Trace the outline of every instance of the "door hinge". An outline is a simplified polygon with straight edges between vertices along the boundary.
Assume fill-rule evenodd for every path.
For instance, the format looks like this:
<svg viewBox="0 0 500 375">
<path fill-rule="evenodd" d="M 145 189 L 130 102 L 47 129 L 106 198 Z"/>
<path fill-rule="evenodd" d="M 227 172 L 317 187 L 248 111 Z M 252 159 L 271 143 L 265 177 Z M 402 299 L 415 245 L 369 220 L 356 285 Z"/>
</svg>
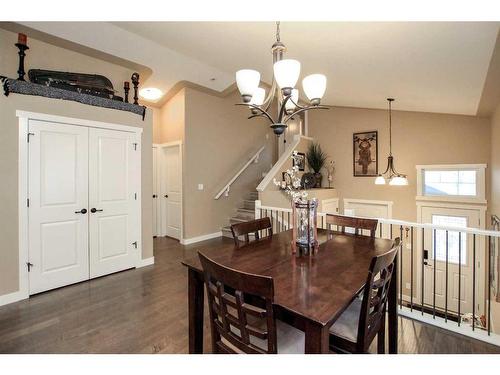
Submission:
<svg viewBox="0 0 500 375">
<path fill-rule="evenodd" d="M 134 199 L 137 200 L 137 193 L 134 193 Z"/>
<path fill-rule="evenodd" d="M 27 267 L 29 273 L 30 272 L 32 267 L 33 267 L 33 264 L 29 262 L 26 263 Z"/>
<path fill-rule="evenodd" d="M 29 132 L 27 134 L 27 141 L 29 144 L 30 140 L 30 136 L 34 136 L 36 134 Z"/>
<path fill-rule="evenodd" d="M 138 143 L 133 143 L 134 150 L 137 150 L 137 147 Z"/>
<path fill-rule="evenodd" d="M 133 242 L 132 244 L 135 248 L 136 250 L 138 245 L 137 241 Z"/>
<path fill-rule="evenodd" d="M 27 202 L 27 207 L 29 207 L 30 206 L 30 202 L 28 197 Z"/>
</svg>

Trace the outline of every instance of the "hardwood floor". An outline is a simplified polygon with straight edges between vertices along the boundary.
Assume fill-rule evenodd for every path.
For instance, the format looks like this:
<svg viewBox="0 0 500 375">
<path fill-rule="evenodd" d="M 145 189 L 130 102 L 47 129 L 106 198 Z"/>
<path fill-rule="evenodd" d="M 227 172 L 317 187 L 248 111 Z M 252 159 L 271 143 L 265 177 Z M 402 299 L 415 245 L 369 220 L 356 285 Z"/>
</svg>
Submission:
<svg viewBox="0 0 500 375">
<path fill-rule="evenodd" d="M 187 353 L 188 348 L 187 303 L 187 270 L 179 263 L 184 257 L 196 254 L 196 250 L 203 247 L 203 243 L 183 247 L 176 240 L 158 237 L 155 241 L 155 265 L 119 273 L 34 296 L 27 300 L 0 307 L 0 353 Z M 500 348 L 400 317 L 399 352 L 404 353 L 500 353 Z M 205 321 L 205 351 L 210 351 L 209 330 Z M 205 242 L 218 243 L 231 240 L 226 237 Z M 374 345 L 371 351 L 377 352 Z"/>
</svg>

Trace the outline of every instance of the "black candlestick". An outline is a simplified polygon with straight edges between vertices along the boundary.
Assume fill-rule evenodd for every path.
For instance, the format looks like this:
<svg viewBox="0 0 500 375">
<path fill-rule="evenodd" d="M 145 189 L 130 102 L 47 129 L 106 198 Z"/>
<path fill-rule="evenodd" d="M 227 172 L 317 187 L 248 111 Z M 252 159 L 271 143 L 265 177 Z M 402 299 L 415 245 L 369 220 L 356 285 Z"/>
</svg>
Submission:
<svg viewBox="0 0 500 375">
<path fill-rule="evenodd" d="M 18 54 L 19 56 L 19 65 L 17 73 L 18 73 L 18 80 L 25 81 L 24 76 L 25 76 L 24 63 L 24 59 L 26 55 L 24 52 L 30 48 L 27 45 L 19 43 L 14 44 L 19 50 Z"/>
<path fill-rule="evenodd" d="M 138 92 L 139 78 L 139 74 L 135 72 L 135 73 L 132 74 L 131 79 L 134 89 L 134 100 L 133 104 L 137 105 L 138 103 Z"/>
<path fill-rule="evenodd" d="M 125 103 L 129 103 L 129 99 L 128 98 L 129 94 L 130 86 L 128 81 L 125 81 L 124 84 L 124 89 L 125 97 L 124 101 Z"/>
</svg>

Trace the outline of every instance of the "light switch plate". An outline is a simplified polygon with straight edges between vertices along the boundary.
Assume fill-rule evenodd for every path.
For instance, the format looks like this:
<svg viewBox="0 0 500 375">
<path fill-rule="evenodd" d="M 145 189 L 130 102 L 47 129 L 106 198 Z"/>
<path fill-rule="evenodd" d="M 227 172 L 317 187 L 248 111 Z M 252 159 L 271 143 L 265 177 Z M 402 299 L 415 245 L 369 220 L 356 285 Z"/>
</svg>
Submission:
<svg viewBox="0 0 500 375">
<path fill-rule="evenodd" d="M 204 185 L 202 184 L 198 184 L 198 190 L 202 191 L 203 189 L 204 191 Z"/>
</svg>

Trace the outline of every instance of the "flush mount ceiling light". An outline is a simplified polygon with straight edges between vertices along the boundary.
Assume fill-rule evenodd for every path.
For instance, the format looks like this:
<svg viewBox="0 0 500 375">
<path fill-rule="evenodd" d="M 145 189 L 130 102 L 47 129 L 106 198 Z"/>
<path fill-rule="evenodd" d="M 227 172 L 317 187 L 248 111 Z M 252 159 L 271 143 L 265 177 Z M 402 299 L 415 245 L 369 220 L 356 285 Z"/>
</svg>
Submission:
<svg viewBox="0 0 500 375">
<path fill-rule="evenodd" d="M 261 77 L 259 71 L 248 69 L 243 69 L 236 72 L 236 82 L 243 102 L 236 105 L 248 106 L 252 113 L 248 118 L 265 117 L 271 122 L 271 127 L 276 135 L 282 134 L 287 127 L 287 123 L 293 116 L 311 109 L 327 109 L 327 107 L 319 105 L 326 89 L 326 76 L 321 74 L 312 74 L 302 79 L 302 86 L 310 104 L 306 106 L 299 105 L 299 90 L 294 88 L 299 78 L 301 66 L 300 61 L 282 58 L 287 47 L 280 41 L 280 23 L 277 21 L 276 40 L 271 49 L 273 57 L 273 75 L 272 86 L 267 96 L 264 89 L 259 87 Z M 278 110 L 276 120 L 268 111 L 275 97 L 278 102 Z"/>
<path fill-rule="evenodd" d="M 388 103 L 389 107 L 389 144 L 390 148 L 387 167 L 385 171 L 377 176 L 375 180 L 375 185 L 385 185 L 387 179 L 390 186 L 404 186 L 408 185 L 408 180 L 406 175 L 399 173 L 395 170 L 394 163 L 394 159 L 392 153 L 392 103 L 395 99 L 391 98 L 387 98 Z"/>
<path fill-rule="evenodd" d="M 139 95 L 143 98 L 147 100 L 151 100 L 153 101 L 158 99 L 162 97 L 163 94 L 162 91 L 156 88 L 144 88 L 139 91 Z"/>
</svg>

